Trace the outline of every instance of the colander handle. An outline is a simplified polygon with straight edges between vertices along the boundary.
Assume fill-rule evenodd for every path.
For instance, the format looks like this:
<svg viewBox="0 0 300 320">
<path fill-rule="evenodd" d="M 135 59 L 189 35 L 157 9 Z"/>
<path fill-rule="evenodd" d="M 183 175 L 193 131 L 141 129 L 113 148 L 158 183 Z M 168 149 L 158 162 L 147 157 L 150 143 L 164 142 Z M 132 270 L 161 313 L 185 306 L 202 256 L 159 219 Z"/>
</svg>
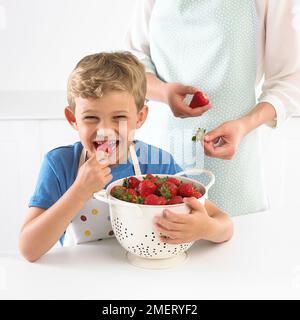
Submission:
<svg viewBox="0 0 300 320">
<path fill-rule="evenodd" d="M 142 216 L 142 211 L 139 207 L 139 206 L 133 203 L 131 203 L 123 201 L 122 202 L 107 198 L 106 192 L 105 190 L 101 190 L 93 195 L 97 200 L 104 202 L 108 204 L 112 204 L 120 206 L 120 205 L 123 206 L 133 209 L 138 209 L 139 215 L 140 216 Z"/>
<path fill-rule="evenodd" d="M 175 175 L 175 176 L 192 175 L 198 175 L 205 174 L 209 176 L 210 180 L 208 184 L 204 187 L 207 189 L 207 192 L 215 182 L 215 178 L 214 174 L 210 171 L 205 169 L 201 169 L 193 168 L 195 169 L 190 169 L 182 171 L 176 174 Z"/>
</svg>

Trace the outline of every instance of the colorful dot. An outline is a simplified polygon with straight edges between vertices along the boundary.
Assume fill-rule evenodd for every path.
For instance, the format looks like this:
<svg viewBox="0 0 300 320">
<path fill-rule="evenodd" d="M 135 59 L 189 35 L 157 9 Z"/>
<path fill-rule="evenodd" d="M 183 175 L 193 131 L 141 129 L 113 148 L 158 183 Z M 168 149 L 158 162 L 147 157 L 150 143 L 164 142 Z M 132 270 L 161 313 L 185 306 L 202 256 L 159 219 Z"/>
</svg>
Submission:
<svg viewBox="0 0 300 320">
<path fill-rule="evenodd" d="M 85 215 L 81 215 L 80 219 L 81 219 L 84 223 L 87 219 Z"/>
<path fill-rule="evenodd" d="M 86 238 L 87 237 L 91 236 L 91 231 L 90 230 L 86 230 L 84 234 L 85 234 Z"/>
<path fill-rule="evenodd" d="M 108 234 L 111 236 L 115 235 L 114 234 L 113 230 L 111 230 L 111 232 L 110 230 Z"/>
<path fill-rule="evenodd" d="M 94 215 L 98 214 L 98 210 L 94 208 L 95 209 L 92 209 L 91 213 Z"/>
</svg>

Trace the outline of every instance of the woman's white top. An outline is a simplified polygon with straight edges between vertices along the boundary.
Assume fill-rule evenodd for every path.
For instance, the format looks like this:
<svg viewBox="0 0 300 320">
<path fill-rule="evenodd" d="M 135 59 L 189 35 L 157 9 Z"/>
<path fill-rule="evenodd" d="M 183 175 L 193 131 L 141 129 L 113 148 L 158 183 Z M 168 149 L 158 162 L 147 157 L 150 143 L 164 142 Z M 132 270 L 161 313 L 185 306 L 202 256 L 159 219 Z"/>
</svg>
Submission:
<svg viewBox="0 0 300 320">
<path fill-rule="evenodd" d="M 300 0 L 256 0 L 256 8 L 259 24 L 257 39 L 258 43 L 257 48 L 257 72 L 256 83 L 258 87 L 262 80 L 262 92 L 258 99 L 259 102 L 268 102 L 272 104 L 276 110 L 276 127 L 281 127 L 279 126 L 292 115 L 300 115 Z M 155 0 L 138 0 L 135 15 L 126 37 L 126 49 L 130 51 L 138 57 L 144 64 L 147 72 L 156 73 L 155 67 L 151 59 L 149 39 L 149 24 Z"/>
</svg>

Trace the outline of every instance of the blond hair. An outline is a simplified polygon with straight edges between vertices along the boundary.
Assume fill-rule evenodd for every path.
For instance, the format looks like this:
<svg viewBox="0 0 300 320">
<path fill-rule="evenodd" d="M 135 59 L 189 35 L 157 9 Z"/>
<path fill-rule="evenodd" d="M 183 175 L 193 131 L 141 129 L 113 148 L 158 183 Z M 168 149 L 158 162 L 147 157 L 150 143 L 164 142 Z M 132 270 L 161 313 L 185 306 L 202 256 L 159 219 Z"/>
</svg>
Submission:
<svg viewBox="0 0 300 320">
<path fill-rule="evenodd" d="M 113 52 L 111 53 L 105 52 L 89 55 L 80 60 L 71 74 L 68 81 L 67 92 L 69 105 L 74 111 L 75 107 L 75 97 L 90 98 L 100 98 L 106 93 L 110 91 L 125 91 L 131 94 L 134 98 L 138 112 L 144 105 L 146 93 L 146 79 L 144 66 L 141 64 L 135 56 L 128 52 Z"/>
</svg>

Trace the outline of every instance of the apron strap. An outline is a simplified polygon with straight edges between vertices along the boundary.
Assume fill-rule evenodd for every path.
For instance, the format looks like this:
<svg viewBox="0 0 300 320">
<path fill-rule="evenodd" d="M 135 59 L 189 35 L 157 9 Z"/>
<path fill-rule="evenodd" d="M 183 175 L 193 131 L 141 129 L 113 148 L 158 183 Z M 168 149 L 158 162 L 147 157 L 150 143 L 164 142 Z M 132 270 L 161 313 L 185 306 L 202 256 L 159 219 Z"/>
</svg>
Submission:
<svg viewBox="0 0 300 320">
<path fill-rule="evenodd" d="M 78 169 L 79 171 L 79 169 L 85 162 L 87 158 L 87 150 L 83 147 L 80 157 L 79 162 Z"/>
<path fill-rule="evenodd" d="M 135 175 L 141 175 L 141 171 L 138 159 L 136 154 L 134 145 L 132 144 L 131 143 L 129 150 L 130 148 L 130 154 L 132 159 Z"/>
</svg>

